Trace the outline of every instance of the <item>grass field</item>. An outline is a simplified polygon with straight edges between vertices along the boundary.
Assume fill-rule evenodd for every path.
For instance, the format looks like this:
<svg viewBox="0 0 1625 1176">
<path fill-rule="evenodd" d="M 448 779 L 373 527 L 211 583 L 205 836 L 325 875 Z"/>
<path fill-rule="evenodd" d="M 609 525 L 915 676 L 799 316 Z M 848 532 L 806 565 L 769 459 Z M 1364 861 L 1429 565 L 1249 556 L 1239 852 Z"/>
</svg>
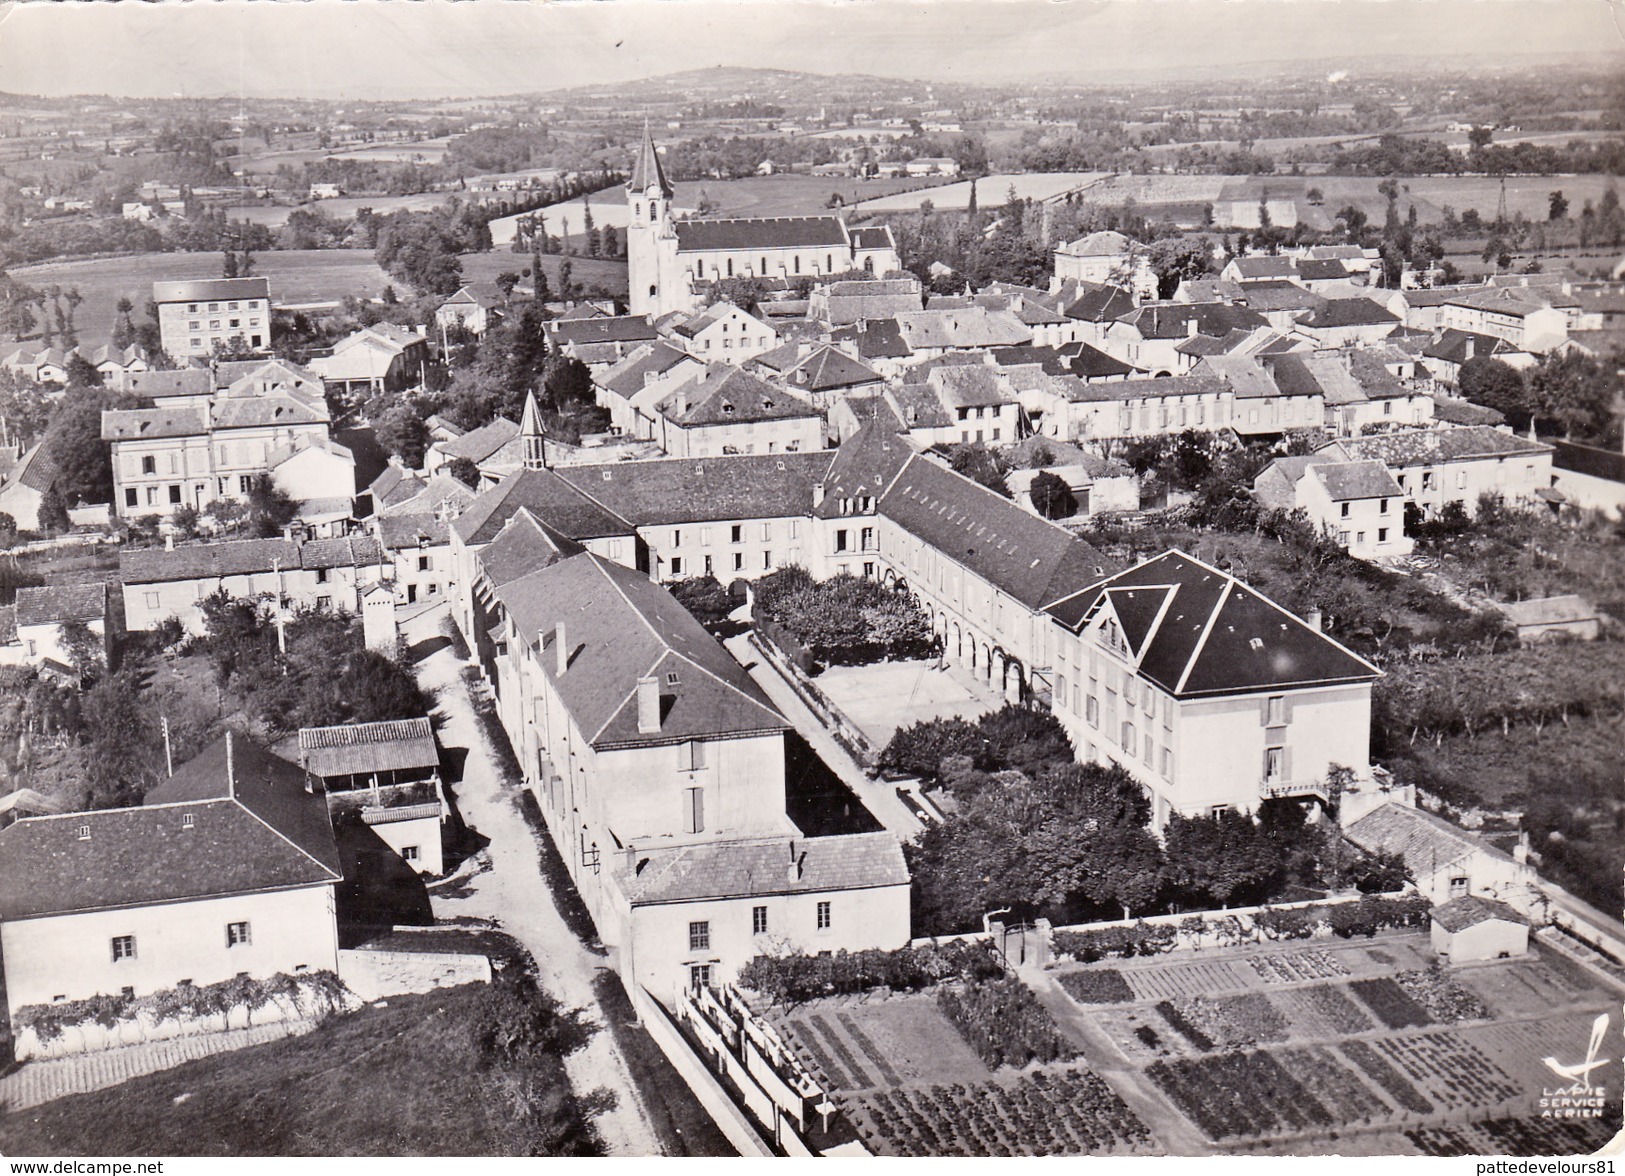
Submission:
<svg viewBox="0 0 1625 1176">
<path fill-rule="evenodd" d="M 94 346 L 107 342 L 114 324 L 117 300 L 128 296 L 138 310 L 151 295 L 153 281 L 219 278 L 221 270 L 221 254 L 212 253 L 157 253 L 50 263 L 11 270 L 13 278 L 30 285 L 76 287 L 84 298 L 76 319 L 82 343 Z M 377 297 L 392 280 L 376 265 L 369 250 L 269 251 L 255 255 L 255 273 L 269 278 L 273 302 L 280 304 L 332 301 L 350 295 Z"/>
<path fill-rule="evenodd" d="M 916 211 L 924 200 L 930 200 L 936 209 L 953 211 L 967 209 L 971 191 L 975 186 L 979 207 L 994 207 L 1002 205 L 1013 187 L 1018 198 L 1039 201 L 1049 200 L 1074 190 L 1087 189 L 1105 177 L 1104 173 L 1080 172 L 1076 173 L 1042 173 L 989 175 L 973 181 L 962 181 L 934 186 L 927 190 L 903 192 L 897 195 L 880 194 L 866 199 L 858 208 L 862 213 L 888 213 Z M 922 181 L 917 180 L 905 181 L 917 185 Z"/>
<path fill-rule="evenodd" d="M 573 282 L 588 287 L 596 285 L 615 295 L 625 295 L 628 289 L 627 262 L 558 255 L 543 255 L 543 265 L 553 291 L 558 291 L 561 268 L 565 261 L 571 262 Z M 491 253 L 461 255 L 463 278 L 470 282 L 490 282 L 503 272 L 520 273 L 531 264 L 531 255 L 513 253 L 499 245 Z"/>
<path fill-rule="evenodd" d="M 471 1033 L 471 1013 L 485 986 L 469 986 L 417 996 L 403 996 L 337 1019 L 311 1034 L 210 1057 L 107 1089 L 8 1114 L 0 1125 L 0 1147 L 7 1155 L 70 1156 L 263 1155 L 394 1156 L 527 1154 L 535 1140 L 521 1125 L 499 1081 L 509 1075 L 486 1068 Z M 529 1074 L 543 1099 L 568 1086 L 556 1061 Z"/>
</svg>

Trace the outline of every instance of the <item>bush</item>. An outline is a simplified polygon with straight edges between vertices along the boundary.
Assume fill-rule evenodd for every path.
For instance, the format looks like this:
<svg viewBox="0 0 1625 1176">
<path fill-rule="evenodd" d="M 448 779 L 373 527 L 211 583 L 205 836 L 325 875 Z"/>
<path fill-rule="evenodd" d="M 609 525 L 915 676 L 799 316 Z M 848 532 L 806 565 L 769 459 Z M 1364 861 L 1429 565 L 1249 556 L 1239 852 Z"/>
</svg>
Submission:
<svg viewBox="0 0 1625 1176">
<path fill-rule="evenodd" d="M 977 981 L 1003 975 L 1003 966 L 991 947 L 985 943 L 952 941 L 890 951 L 868 950 L 821 955 L 795 954 L 753 957 L 739 972 L 739 984 L 768 996 L 777 1004 L 788 1006 L 825 996 L 858 994 L 877 987 L 898 991 L 915 991 L 949 980 Z"/>
<path fill-rule="evenodd" d="M 937 1005 L 965 1040 L 991 1069 L 1004 1065 L 1020 1068 L 1033 1061 L 1048 1062 L 1068 1060 L 1078 1055 L 1077 1049 L 1062 1035 L 1049 1012 L 1019 979 L 1010 978 L 966 985 L 962 990 L 944 988 L 938 992 Z"/>
<path fill-rule="evenodd" d="M 725 621 L 735 605 L 728 591 L 714 576 L 707 575 L 679 581 L 669 586 L 673 597 L 689 611 L 702 625 L 713 626 Z"/>
<path fill-rule="evenodd" d="M 781 633 L 808 650 L 819 663 L 844 665 L 865 664 L 884 659 L 924 658 L 937 647 L 927 615 L 905 595 L 870 580 L 842 574 L 820 583 L 802 568 L 789 566 L 760 579 L 755 586 L 754 613 L 769 624 L 763 630 L 777 641 Z"/>
<path fill-rule="evenodd" d="M 1134 1000 L 1134 992 L 1118 970 L 1107 968 L 1085 970 L 1063 973 L 1057 976 L 1058 983 L 1073 999 L 1086 1004 L 1107 1004 L 1126 1003 Z"/>
</svg>

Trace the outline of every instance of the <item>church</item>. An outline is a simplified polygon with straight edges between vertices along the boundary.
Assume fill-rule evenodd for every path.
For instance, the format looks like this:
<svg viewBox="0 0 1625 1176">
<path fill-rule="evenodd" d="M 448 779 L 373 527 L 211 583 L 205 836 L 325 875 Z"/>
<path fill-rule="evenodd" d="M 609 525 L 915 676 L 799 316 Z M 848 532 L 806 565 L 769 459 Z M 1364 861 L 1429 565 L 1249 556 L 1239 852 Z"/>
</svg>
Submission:
<svg viewBox="0 0 1625 1176">
<path fill-rule="evenodd" d="M 859 271 L 879 277 L 902 267 L 889 226 L 850 227 L 837 215 L 754 218 L 676 220 L 671 209 L 673 190 L 647 128 L 627 189 L 630 211 L 627 241 L 631 314 L 657 317 L 675 311 L 689 312 L 703 305 L 705 284 L 729 279 L 752 277 L 793 281 L 798 278 L 818 280 Z"/>
</svg>

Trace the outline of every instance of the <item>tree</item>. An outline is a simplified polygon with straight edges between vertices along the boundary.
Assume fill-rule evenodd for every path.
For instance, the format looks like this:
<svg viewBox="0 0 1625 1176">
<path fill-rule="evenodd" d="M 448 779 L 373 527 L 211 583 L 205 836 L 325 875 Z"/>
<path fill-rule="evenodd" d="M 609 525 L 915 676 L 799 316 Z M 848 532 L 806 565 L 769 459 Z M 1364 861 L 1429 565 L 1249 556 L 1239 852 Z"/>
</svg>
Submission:
<svg viewBox="0 0 1625 1176">
<path fill-rule="evenodd" d="M 448 462 L 444 468 L 448 474 L 472 489 L 476 489 L 480 487 L 481 478 L 478 467 L 473 460 L 464 456 L 459 456 Z"/>
<path fill-rule="evenodd" d="M 1283 867 L 1280 850 L 1247 815 L 1228 809 L 1211 816 L 1190 818 L 1174 813 L 1163 836 L 1168 881 L 1190 896 L 1228 906 L 1233 899 L 1264 898 Z"/>
<path fill-rule="evenodd" d="M 1052 520 L 1071 517 L 1076 512 L 1078 504 L 1075 495 L 1066 481 L 1055 474 L 1042 470 L 1034 476 L 1029 489 L 1029 499 L 1042 517 Z"/>
<path fill-rule="evenodd" d="M 374 432 L 378 443 L 389 453 L 399 458 L 407 469 L 420 469 L 430 440 L 428 429 L 421 414 L 409 403 L 399 402 L 385 410 L 374 423 Z"/>
<path fill-rule="evenodd" d="M 707 575 L 679 581 L 671 586 L 672 595 L 703 625 L 713 626 L 725 621 L 734 607 L 734 603 L 727 589 L 713 576 Z"/>
<path fill-rule="evenodd" d="M 590 371 L 579 359 L 554 353 L 547 356 L 544 366 L 542 380 L 545 404 L 557 410 L 580 404 L 591 404 L 596 399 Z"/>
<path fill-rule="evenodd" d="M 1535 408 L 1534 399 L 1523 376 L 1509 365 L 1491 357 L 1477 356 L 1462 364 L 1457 377 L 1457 387 L 1463 397 L 1471 402 L 1500 411 L 1517 429 L 1526 427 Z"/>
<path fill-rule="evenodd" d="M 15 518 L 8 513 L 0 512 L 0 548 L 9 548 L 15 544 L 18 532 L 18 527 Z"/>
<path fill-rule="evenodd" d="M 981 442 L 952 444 L 948 452 L 950 466 L 957 472 L 1006 498 L 1012 497 L 1004 479 L 1010 468 L 1008 458 L 1001 452 L 990 449 Z"/>
<path fill-rule="evenodd" d="M 255 475 L 251 483 L 248 498 L 247 516 L 250 527 L 255 537 L 272 538 L 281 534 L 298 514 L 298 504 L 272 480 L 268 473 Z"/>
<path fill-rule="evenodd" d="M 1213 271 L 1212 249 L 1201 238 L 1167 237 L 1153 242 L 1148 249 L 1148 262 L 1158 281 L 1158 292 L 1160 298 L 1171 298 L 1182 281 L 1200 277 Z"/>
<path fill-rule="evenodd" d="M 1554 190 L 1549 195 L 1549 203 L 1548 220 L 1553 222 L 1565 219 L 1569 209 L 1569 203 L 1561 190 Z"/>
<path fill-rule="evenodd" d="M 88 360 L 76 351 L 69 356 L 66 366 L 67 376 L 67 386 L 71 389 L 102 387 L 104 383 L 102 373 Z"/>
<path fill-rule="evenodd" d="M 1566 439 L 1611 446 L 1619 439 L 1619 406 L 1625 393 L 1625 383 L 1615 365 L 1603 363 L 1578 351 L 1562 352 L 1554 350 L 1546 355 L 1528 374 L 1530 391 L 1538 412 L 1562 429 Z"/>
<path fill-rule="evenodd" d="M 170 517 L 171 524 L 176 533 L 183 539 L 189 540 L 196 538 L 199 532 L 200 512 L 196 507 L 189 504 L 185 504 L 176 508 Z"/>
<path fill-rule="evenodd" d="M 74 619 L 61 624 L 60 643 L 67 663 L 78 675 L 82 682 L 99 676 L 106 663 L 106 651 L 103 638 L 95 633 L 85 621 Z"/>
<path fill-rule="evenodd" d="M 1493 128 L 1485 125 L 1478 125 L 1471 128 L 1468 133 L 1469 145 L 1473 151 L 1480 152 L 1490 145 L 1493 137 Z"/>
<path fill-rule="evenodd" d="M 61 479 L 52 482 L 43 493 L 38 510 L 38 524 L 41 531 L 51 534 L 58 534 L 70 530 L 71 524 L 65 499 L 58 483 Z"/>
<path fill-rule="evenodd" d="M 497 275 L 494 281 L 505 302 L 510 301 L 514 290 L 520 280 L 520 275 L 511 271 L 505 271 Z"/>
</svg>

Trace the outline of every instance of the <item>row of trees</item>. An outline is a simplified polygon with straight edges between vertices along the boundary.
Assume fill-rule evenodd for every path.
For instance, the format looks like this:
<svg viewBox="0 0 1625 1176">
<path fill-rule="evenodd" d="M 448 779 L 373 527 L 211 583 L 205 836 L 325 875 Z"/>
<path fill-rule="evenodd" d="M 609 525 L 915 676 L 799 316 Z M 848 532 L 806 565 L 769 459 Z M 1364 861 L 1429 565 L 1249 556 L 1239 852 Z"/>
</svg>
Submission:
<svg viewBox="0 0 1625 1176">
<path fill-rule="evenodd" d="M 1458 390 L 1466 399 L 1501 412 L 1519 432 L 1544 425 L 1561 431 L 1565 439 L 1613 448 L 1619 445 L 1621 425 L 1618 406 L 1625 393 L 1625 380 L 1618 361 L 1603 361 L 1578 351 L 1554 349 L 1529 370 L 1521 371 L 1491 357 L 1475 357 L 1462 364 L 1457 381 Z"/>
<path fill-rule="evenodd" d="M 861 664 L 882 660 L 927 657 L 936 647 L 928 616 L 906 596 L 866 578 L 843 574 L 820 582 L 802 567 L 788 566 L 756 580 L 753 612 L 766 633 L 778 643 L 803 648 L 819 664 Z"/>
</svg>

